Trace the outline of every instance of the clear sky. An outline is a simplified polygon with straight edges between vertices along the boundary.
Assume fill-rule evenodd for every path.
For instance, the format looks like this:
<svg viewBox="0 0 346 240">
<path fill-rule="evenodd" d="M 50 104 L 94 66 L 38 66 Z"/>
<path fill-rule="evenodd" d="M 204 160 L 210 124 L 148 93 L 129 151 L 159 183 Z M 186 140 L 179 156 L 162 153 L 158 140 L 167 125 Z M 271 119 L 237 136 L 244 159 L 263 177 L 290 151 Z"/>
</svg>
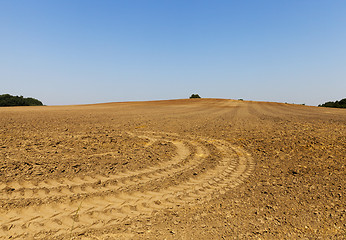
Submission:
<svg viewBox="0 0 346 240">
<path fill-rule="evenodd" d="M 47 105 L 76 104 L 122 101 L 188 98 L 193 92 L 205 97 L 284 102 L 315 105 L 331 100 L 335 101 L 346 97 L 346 0 L 281 0 L 226 0 L 222 1 L 184 0 L 51 0 L 0 0 L 0 94 L 6 93 L 37 98 Z"/>
</svg>

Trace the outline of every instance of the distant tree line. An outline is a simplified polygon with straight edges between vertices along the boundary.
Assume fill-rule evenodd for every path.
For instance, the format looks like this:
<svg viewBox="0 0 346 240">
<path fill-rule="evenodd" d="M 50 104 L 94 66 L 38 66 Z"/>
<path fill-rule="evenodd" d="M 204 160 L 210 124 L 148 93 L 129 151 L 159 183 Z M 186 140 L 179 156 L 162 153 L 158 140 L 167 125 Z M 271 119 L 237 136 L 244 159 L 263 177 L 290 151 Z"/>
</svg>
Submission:
<svg viewBox="0 0 346 240">
<path fill-rule="evenodd" d="M 43 104 L 42 102 L 34 98 L 25 98 L 22 96 L 13 96 L 9 94 L 2 94 L 4 95 L 0 95 L 0 107 L 13 106 L 42 106 Z"/>
<path fill-rule="evenodd" d="M 346 98 L 343 99 L 339 101 L 332 102 L 332 101 L 327 102 L 323 104 L 317 105 L 320 107 L 324 107 L 339 108 L 346 108 Z"/>
</svg>

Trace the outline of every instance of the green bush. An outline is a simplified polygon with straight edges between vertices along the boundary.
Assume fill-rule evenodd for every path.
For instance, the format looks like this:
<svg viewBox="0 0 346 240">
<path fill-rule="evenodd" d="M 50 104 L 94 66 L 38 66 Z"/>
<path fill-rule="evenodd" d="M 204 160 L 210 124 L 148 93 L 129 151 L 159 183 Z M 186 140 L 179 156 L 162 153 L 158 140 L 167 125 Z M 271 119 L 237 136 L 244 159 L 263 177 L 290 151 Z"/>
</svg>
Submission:
<svg viewBox="0 0 346 240">
<path fill-rule="evenodd" d="M 343 99 L 339 101 L 332 102 L 332 101 L 327 102 L 323 104 L 317 105 L 320 107 L 324 107 L 339 108 L 346 108 L 346 98 Z"/>
<path fill-rule="evenodd" d="M 195 98 L 202 98 L 198 95 L 200 94 L 192 94 L 190 97 L 190 99 Z"/>
<path fill-rule="evenodd" d="M 0 95 L 0 107 L 13 106 L 42 106 L 43 104 L 42 102 L 36 99 L 32 98 L 25 98 L 22 96 L 13 96 L 9 94 L 2 94 L 4 95 Z"/>
</svg>

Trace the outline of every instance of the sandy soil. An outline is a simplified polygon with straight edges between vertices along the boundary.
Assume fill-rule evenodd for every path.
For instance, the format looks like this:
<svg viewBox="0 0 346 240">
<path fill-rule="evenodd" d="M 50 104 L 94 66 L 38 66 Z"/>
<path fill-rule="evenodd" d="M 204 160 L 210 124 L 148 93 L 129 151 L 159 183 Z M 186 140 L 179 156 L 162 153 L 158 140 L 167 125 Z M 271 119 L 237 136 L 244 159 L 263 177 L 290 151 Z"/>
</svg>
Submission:
<svg viewBox="0 0 346 240">
<path fill-rule="evenodd" d="M 195 99 L 147 102 L 117 103 L 77 106 L 25 107 L 0 108 L 0 239 L 332 239 L 346 239 L 346 190 L 346 111 L 342 109 L 333 109 L 274 103 L 266 103 L 213 99 Z"/>
</svg>

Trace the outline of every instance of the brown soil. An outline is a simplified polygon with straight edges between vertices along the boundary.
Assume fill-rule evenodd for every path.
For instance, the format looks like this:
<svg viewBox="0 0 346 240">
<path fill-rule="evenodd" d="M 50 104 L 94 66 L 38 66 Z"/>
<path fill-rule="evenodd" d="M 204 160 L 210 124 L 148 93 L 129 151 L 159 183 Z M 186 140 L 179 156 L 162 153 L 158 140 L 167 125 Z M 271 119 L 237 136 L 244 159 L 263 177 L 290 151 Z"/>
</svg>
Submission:
<svg viewBox="0 0 346 240">
<path fill-rule="evenodd" d="M 346 110 L 273 103 L 266 103 L 213 99 L 183 100 L 102 104 L 78 106 L 31 107 L 0 108 L 0 239 L 265 239 L 346 239 L 346 190 Z"/>
</svg>

